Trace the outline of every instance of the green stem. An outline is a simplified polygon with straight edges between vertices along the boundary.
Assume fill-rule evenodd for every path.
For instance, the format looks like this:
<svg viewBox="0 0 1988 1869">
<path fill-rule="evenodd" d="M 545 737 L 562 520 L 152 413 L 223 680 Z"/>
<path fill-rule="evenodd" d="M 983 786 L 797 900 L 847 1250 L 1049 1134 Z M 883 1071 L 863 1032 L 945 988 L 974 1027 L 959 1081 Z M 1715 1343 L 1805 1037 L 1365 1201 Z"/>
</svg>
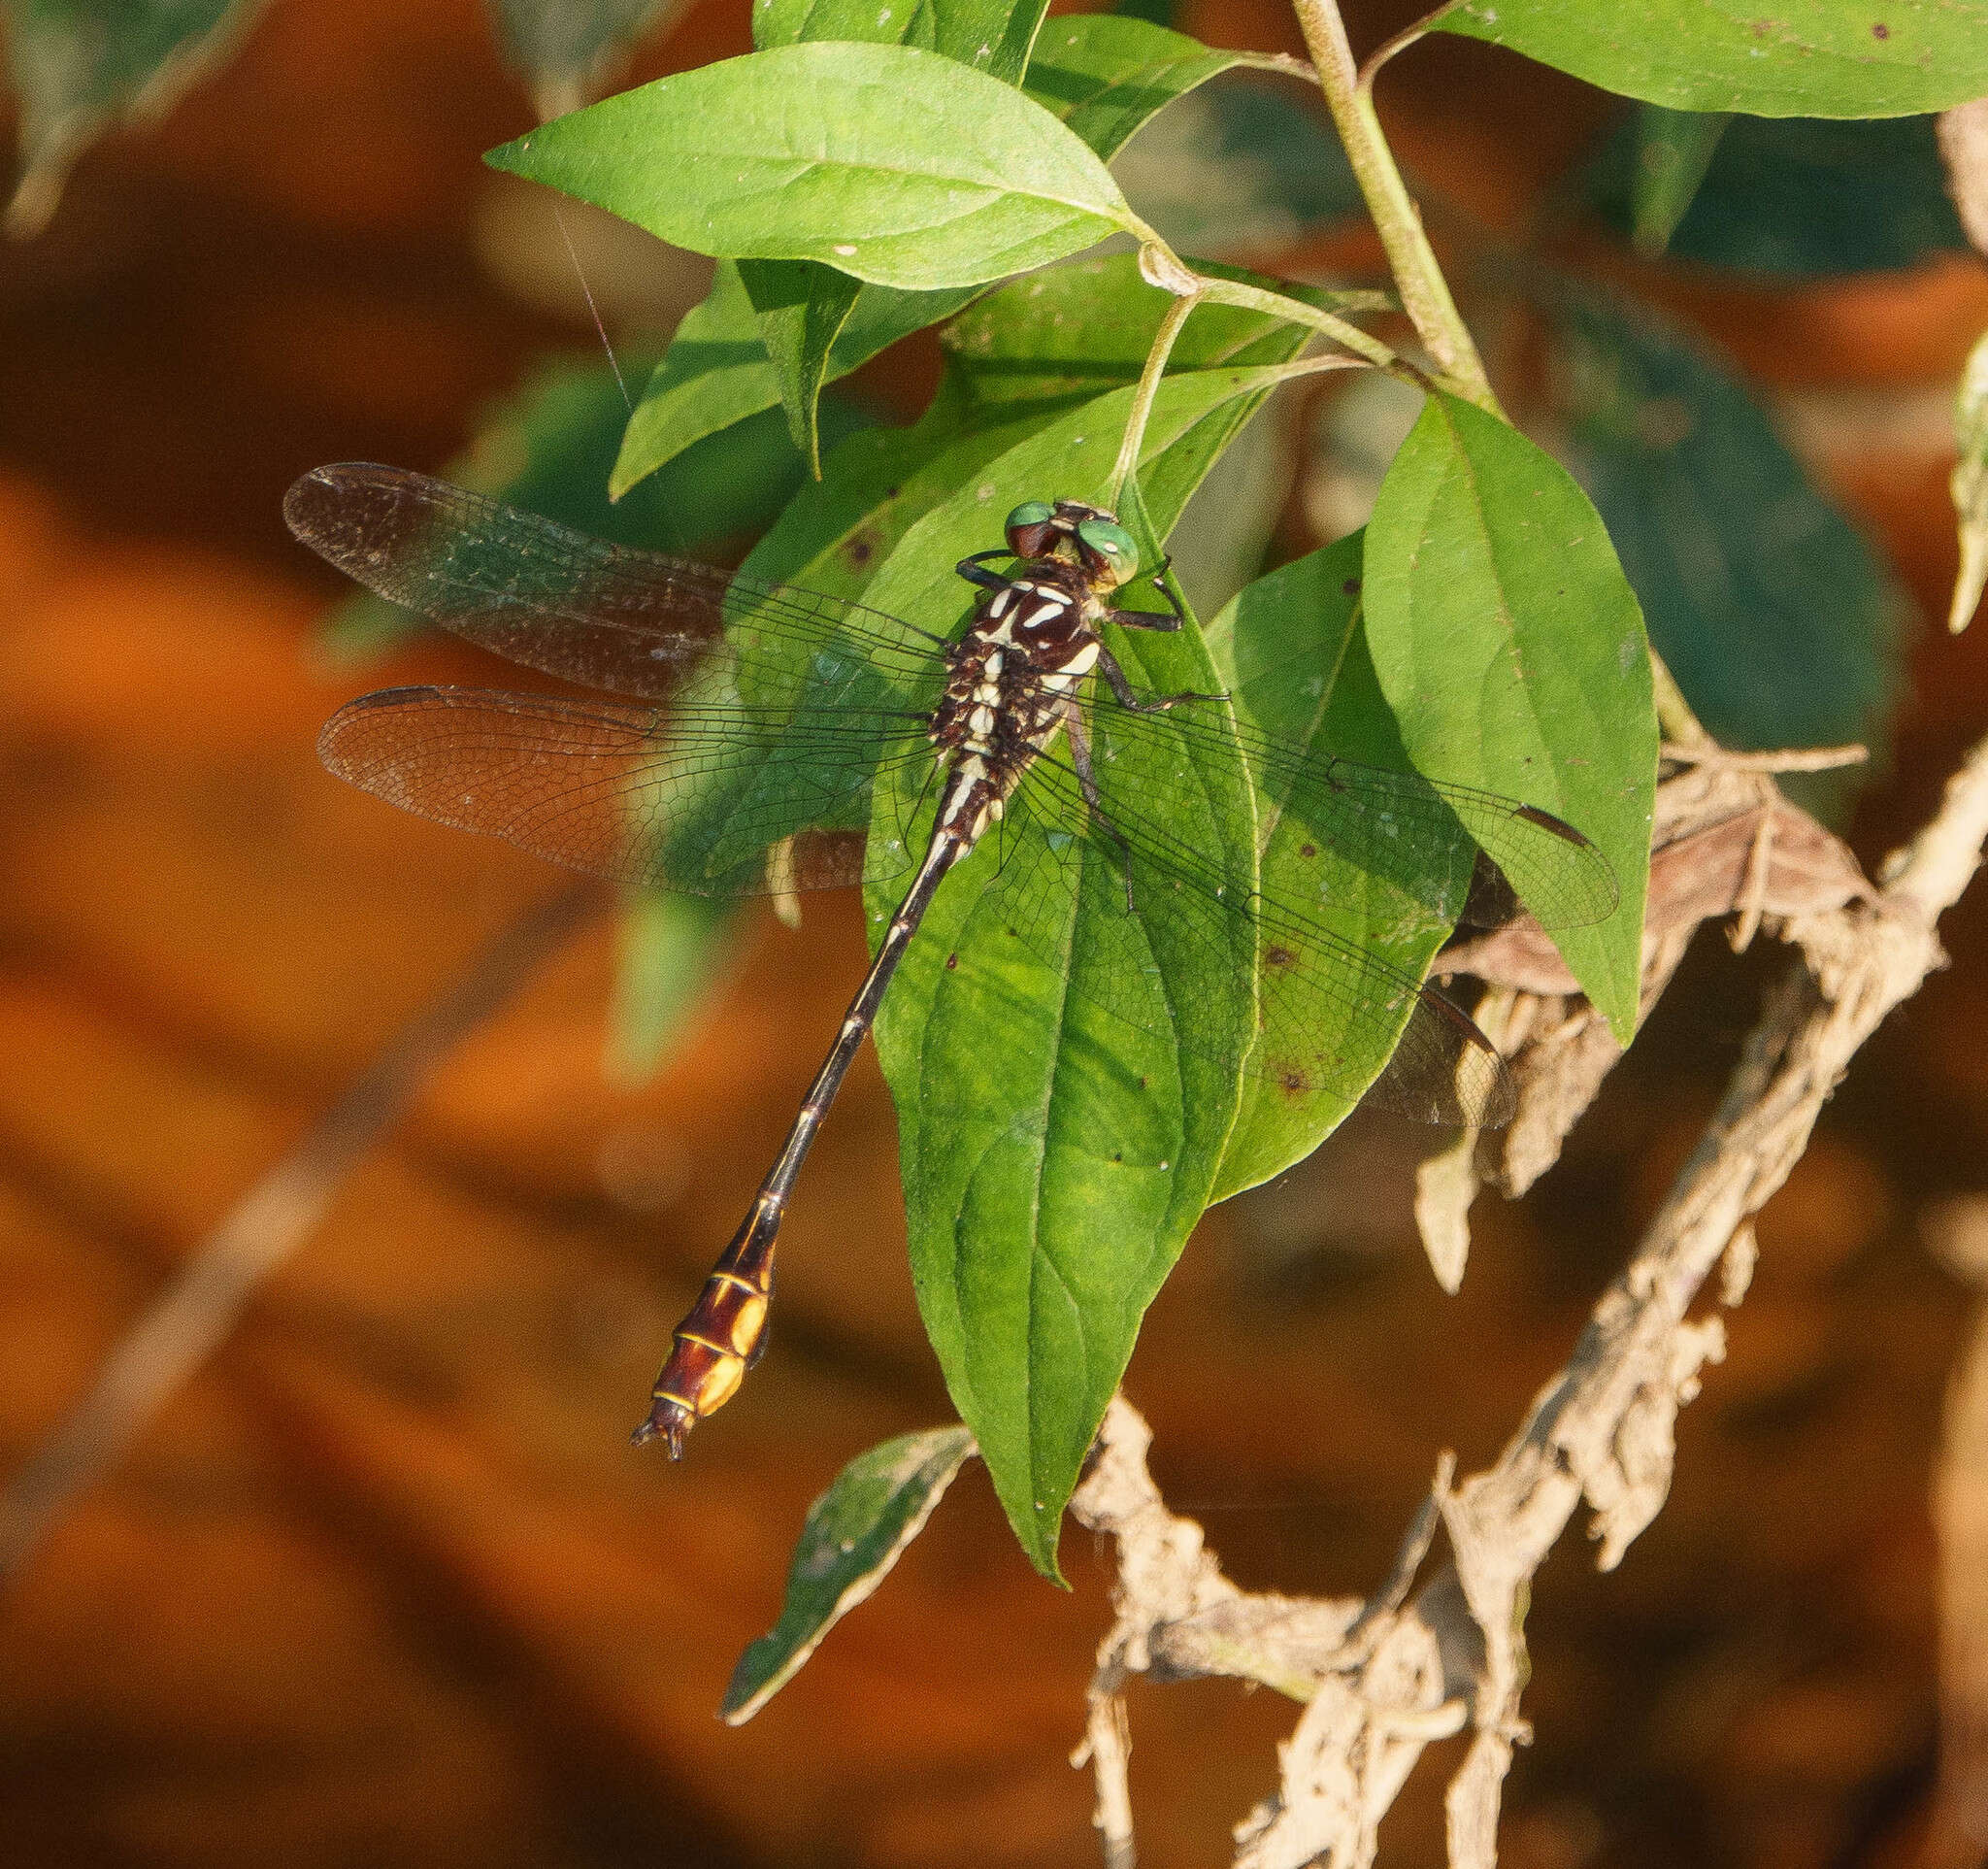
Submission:
<svg viewBox="0 0 1988 1869">
<path fill-rule="evenodd" d="M 1389 347 L 1351 322 L 1294 298 L 1224 279 L 1197 274 L 1178 257 L 1157 232 L 1134 216 L 1127 226 L 1140 241 L 1139 268 L 1145 282 L 1177 297 L 1230 304 L 1263 312 L 1286 321 L 1308 325 L 1369 361 L 1386 369 L 1402 360 Z"/>
<path fill-rule="evenodd" d="M 1231 305 L 1262 312 L 1289 322 L 1308 325 L 1367 361 L 1400 376 L 1405 373 L 1419 386 L 1427 389 L 1430 380 L 1380 340 L 1342 318 L 1294 298 L 1240 283 L 1193 272 L 1152 228 L 1135 217 L 1129 217 L 1126 228 L 1140 240 L 1140 271 L 1147 283 L 1177 297 Z M 1440 387 L 1458 387 L 1445 381 Z"/>
<path fill-rule="evenodd" d="M 1293 5 L 1336 125 L 1388 257 L 1404 305 L 1423 344 L 1463 396 L 1494 415 L 1502 415 L 1471 334 L 1458 312 L 1380 125 L 1373 99 L 1374 65 L 1363 74 L 1356 69 L 1336 0 L 1293 0 Z M 1382 50 L 1389 56 L 1420 34 L 1413 27 Z"/>
<path fill-rule="evenodd" d="M 1125 485 L 1137 468 L 1150 413 L 1169 358 L 1180 331 L 1201 299 L 1199 292 L 1176 296 L 1161 320 L 1138 384 L 1118 453 L 1107 490 L 1106 506 L 1114 513 L 1118 510 Z"/>
<path fill-rule="evenodd" d="M 1648 652 L 1652 671 L 1654 708 L 1661 730 L 1667 741 L 1693 747 L 1712 744 L 1712 737 L 1700 721 L 1656 650 L 1652 647 Z"/>
<path fill-rule="evenodd" d="M 1106 506 L 1122 517 L 1123 491 L 1136 473 L 1145 432 L 1167 363 L 1181 328 L 1204 295 L 1184 292 L 1176 297 L 1162 319 L 1139 381 L 1106 495 Z M 1363 359 L 1336 354 L 1323 354 L 1296 360 L 1268 372 L 1287 382 L 1336 369 L 1362 367 Z M 1419 373 L 1413 373 L 1417 384 L 1427 386 Z M 1411 366 L 1401 364 L 1402 371 L 1411 371 Z M 1227 284 L 1210 280 L 1209 285 Z"/>
<path fill-rule="evenodd" d="M 1428 375 L 1373 335 L 1332 314 L 1281 294 L 1221 279 L 1193 275 L 1199 298 L 1263 312 L 1290 322 L 1307 325 L 1338 343 L 1356 357 L 1425 391 L 1436 385 L 1467 395 L 1464 385 L 1444 380 L 1433 385 Z"/>
</svg>

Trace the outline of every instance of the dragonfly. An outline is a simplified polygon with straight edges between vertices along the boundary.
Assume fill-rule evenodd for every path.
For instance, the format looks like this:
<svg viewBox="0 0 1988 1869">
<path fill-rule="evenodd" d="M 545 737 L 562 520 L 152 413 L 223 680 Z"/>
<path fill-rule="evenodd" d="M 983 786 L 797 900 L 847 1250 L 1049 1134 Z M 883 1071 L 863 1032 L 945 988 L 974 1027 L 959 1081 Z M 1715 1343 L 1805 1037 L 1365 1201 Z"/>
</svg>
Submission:
<svg viewBox="0 0 1988 1869">
<path fill-rule="evenodd" d="M 1513 1114 L 1513 1078 L 1496 1049 L 1459 1005 L 1372 951 L 1375 931 L 1510 918 L 1521 903 L 1549 929 L 1599 922 L 1617 903 L 1611 867 L 1585 835 L 1547 810 L 1472 787 L 1309 751 L 1239 721 L 1227 695 L 1141 693 L 1110 646 L 1116 630 L 1179 630 L 1187 615 L 1164 562 L 1150 575 L 1166 612 L 1118 607 L 1141 569 L 1135 539 L 1110 512 L 1077 500 L 1027 500 L 1007 516 L 1003 543 L 958 562 L 975 601 L 965 623 L 944 636 L 861 604 L 619 546 L 410 470 L 351 462 L 307 473 L 285 496 L 295 536 L 373 591 L 512 661 L 615 700 L 434 686 L 389 688 L 351 700 L 322 729 L 319 755 L 331 772 L 402 808 L 617 882 L 712 896 L 776 895 L 908 877 L 862 984 L 746 1217 L 679 1325 L 635 1441 L 659 1438 L 678 1458 L 690 1430 L 728 1401 L 764 1350 L 778 1239 L 803 1162 L 943 880 L 984 845 L 1008 930 L 1025 940 L 1073 911 L 1087 863 L 1104 862 L 1123 887 L 1082 890 L 1084 937 L 1097 958 L 1070 985 L 1126 1022 L 1150 1027 L 1152 951 L 1143 918 L 1156 909 L 1209 964 L 1257 972 L 1258 1028 L 1248 1042 L 1175 1037 L 1288 1090 L 1334 1089 L 1424 1121 L 1496 1126 Z M 1334 902 L 1329 885 L 1255 884 L 1190 836 L 1202 799 L 1196 761 L 1237 750 L 1302 864 L 1328 852 L 1361 876 L 1355 901 Z"/>
</svg>

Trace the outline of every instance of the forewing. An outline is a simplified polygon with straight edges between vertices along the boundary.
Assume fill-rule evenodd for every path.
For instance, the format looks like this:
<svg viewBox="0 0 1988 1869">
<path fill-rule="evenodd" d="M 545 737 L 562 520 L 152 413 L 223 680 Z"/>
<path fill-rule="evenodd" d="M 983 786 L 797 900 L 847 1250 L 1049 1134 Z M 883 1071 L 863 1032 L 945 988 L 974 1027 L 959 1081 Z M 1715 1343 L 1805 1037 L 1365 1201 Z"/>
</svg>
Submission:
<svg viewBox="0 0 1988 1869">
<path fill-rule="evenodd" d="M 1362 872 L 1367 884 L 1358 902 L 1332 895 L 1323 880 L 1313 897 L 1281 890 L 1272 898 L 1278 909 L 1303 920 L 1321 915 L 1385 924 L 1431 918 L 1492 926 L 1510 918 L 1521 903 L 1548 929 L 1583 926 L 1605 919 L 1615 908 L 1618 887 L 1605 857 L 1577 829 L 1539 808 L 1477 789 L 1340 758 L 1310 755 L 1272 736 L 1210 716 L 1219 703 L 1184 702 L 1163 713 L 1133 713 L 1102 693 L 1094 703 L 1098 741 L 1107 753 L 1113 743 L 1164 751 L 1167 735 L 1192 741 L 1236 734 L 1257 788 L 1283 825 L 1309 829 L 1319 853 L 1331 851 Z M 1165 818 L 1163 801 L 1144 797 L 1152 814 Z"/>
<path fill-rule="evenodd" d="M 408 687 L 368 694 L 339 710 L 320 734 L 319 753 L 328 770 L 402 808 L 444 823 L 495 836 L 554 862 L 616 881 L 717 897 L 830 887 L 860 881 L 866 869 L 861 834 L 869 819 L 873 774 L 904 760 L 931 757 L 920 724 L 895 716 L 845 716 L 831 727 L 795 726 L 783 714 L 688 706 L 663 710 L 454 688 Z M 909 867 L 910 851 L 874 851 L 868 870 L 884 875 Z"/>
<path fill-rule="evenodd" d="M 318 468 L 293 484 L 284 512 L 294 535 L 359 583 L 500 655 L 576 684 L 644 699 L 668 700 L 679 694 L 688 669 L 728 682 L 749 701 L 772 702 L 808 688 L 821 705 L 879 705 L 937 689 L 940 641 L 892 617 L 823 594 L 755 584 L 684 561 L 602 541 L 553 521 L 409 470 L 359 462 Z"/>
</svg>

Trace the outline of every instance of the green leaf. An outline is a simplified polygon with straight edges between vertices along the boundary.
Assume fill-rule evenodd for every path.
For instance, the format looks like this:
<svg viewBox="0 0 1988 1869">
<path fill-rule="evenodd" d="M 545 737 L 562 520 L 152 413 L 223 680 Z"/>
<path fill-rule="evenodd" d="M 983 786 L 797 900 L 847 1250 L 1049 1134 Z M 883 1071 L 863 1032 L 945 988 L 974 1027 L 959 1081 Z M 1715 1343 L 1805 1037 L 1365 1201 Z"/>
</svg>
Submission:
<svg viewBox="0 0 1988 1869">
<path fill-rule="evenodd" d="M 1346 156 L 1315 98 L 1240 73 L 1184 99 L 1143 132 L 1113 167 L 1132 207 L 1177 250 L 1196 253 L 1276 250 L 1320 225 L 1364 214 L 1364 203 Z"/>
<path fill-rule="evenodd" d="M 1003 287 L 973 313 L 956 348 L 951 331 L 943 391 L 911 430 L 872 430 L 846 440 L 827 460 L 821 484 L 803 487 L 746 563 L 752 577 L 857 598 L 913 522 L 975 479 L 985 464 L 1074 407 L 1134 381 L 1170 297 L 1138 278 L 1136 255 L 1076 260 Z M 1173 363 L 1189 368 L 1282 362 L 1306 348 L 1303 329 L 1262 315 L 1207 306 L 1189 321 L 1175 349 Z M 1050 350 L 1068 332 L 1067 354 L 1048 356 L 1041 373 L 1021 366 L 1032 345 Z"/>
<path fill-rule="evenodd" d="M 890 6 L 876 0 L 757 0 L 753 19 L 754 44 L 761 50 L 806 42 L 841 41 L 905 45 L 940 53 L 1013 85 L 1020 81 L 1045 9 L 1045 0 L 1017 5 L 1011 0 L 921 0 L 915 5 Z"/>
<path fill-rule="evenodd" d="M 1209 651 L 1242 720 L 1301 749 L 1400 772 L 1412 764 L 1373 668 L 1362 617 L 1363 537 L 1357 533 L 1292 562 L 1246 587 L 1208 628 Z M 1356 1099 L 1330 1089 L 1296 1089 L 1253 1074 L 1243 1080 L 1242 1105 L 1211 1197 L 1218 1201 L 1274 1177 L 1310 1153 L 1355 1107 Z M 1306 831 L 1280 823 L 1268 799 L 1258 795 L 1258 832 L 1263 885 L 1352 905 L 1362 900 L 1364 872 L 1330 851 L 1306 857 Z M 1421 926 L 1400 923 L 1385 939 L 1367 934 L 1361 945 L 1412 978 L 1422 977 L 1446 936 L 1448 924 L 1432 919 Z M 1327 1048 L 1344 1060 L 1347 1079 L 1370 1083 L 1387 1063 L 1391 1047 L 1359 1055 L 1350 1031 L 1332 1034 Z"/>
<path fill-rule="evenodd" d="M 1647 648 L 1639 607 L 1598 514 L 1568 472 L 1508 425 L 1455 398 L 1434 393 L 1384 479 L 1367 533 L 1364 586 L 1369 643 L 1379 680 L 1416 770 L 1542 806 L 1586 833 L 1615 872 L 1622 899 L 1614 917 L 1595 926 L 1560 930 L 1554 938 L 1572 971 L 1625 1046 L 1638 1018 L 1641 933 L 1658 743 Z"/>
<path fill-rule="evenodd" d="M 1905 269 L 1944 251 L 1966 250 L 1968 242 L 1946 187 L 1932 118 L 1912 117 L 1863 122 L 1806 118 L 1709 117 L 1643 107 L 1618 130 L 1587 173 L 1586 191 L 1607 220 L 1633 232 L 1640 248 L 1741 272 L 1806 279 Z M 1652 157 L 1667 151 L 1675 158 L 1651 168 Z"/>
<path fill-rule="evenodd" d="M 530 82 L 541 117 L 556 116 L 580 107 L 624 61 L 634 47 L 665 14 L 679 14 L 686 0 L 486 0 L 508 59 Z"/>
<path fill-rule="evenodd" d="M 1027 74 L 1026 92 L 1062 121 L 1103 158 L 1111 159 L 1139 130 L 1169 104 L 1220 74 L 1243 65 L 1268 63 L 1260 54 L 1209 48 L 1182 34 L 1135 18 L 1102 14 L 1070 15 L 1051 21 L 1040 37 Z"/>
<path fill-rule="evenodd" d="M 1566 0 L 1459 0 L 1436 22 L 1443 30 L 1493 42 L 1611 91 L 1680 110 L 1743 112 L 1766 117 L 1872 117 L 1937 112 L 1988 93 L 1988 0 L 1784 0 L 1770 12 L 1725 0 L 1640 0 L 1640 4 L 1568 4 Z"/>
<path fill-rule="evenodd" d="M 681 246 L 719 256 L 815 259 L 863 279 L 912 289 L 972 285 L 1066 256 L 1115 231 L 1137 231 L 1136 220 L 1101 161 L 1060 123 L 997 81 L 940 55 L 906 47 L 831 42 L 787 46 L 708 65 L 610 98 L 490 152 L 491 165 L 559 187 Z"/>
<path fill-rule="evenodd" d="M 753 578 L 848 599 L 860 598 L 910 529 L 931 510 L 950 499 L 989 462 L 1048 422 L 1054 412 L 1026 410 L 998 423 L 962 431 L 944 398 L 917 425 L 905 430 L 875 429 L 851 436 L 828 456 L 822 482 L 803 486 L 741 568 Z"/>
<path fill-rule="evenodd" d="M 1789 451 L 1742 381 L 1695 341 L 1647 311 L 1592 294 L 1567 292 L 1549 301 L 1561 350 L 1553 379 L 1572 442 L 1571 463 L 1595 501 L 1640 599 L 1652 642 L 1699 718 L 1722 744 L 1747 750 L 1864 741 L 1878 749 L 1903 678 L 1901 636 L 1908 602 L 1879 556 Z M 1812 806 L 1841 796 L 1847 780 L 1827 774 L 1799 784 Z"/>
<path fill-rule="evenodd" d="M 756 315 L 766 352 L 777 373 L 790 434 L 813 477 L 819 478 L 819 441 L 816 413 L 834 341 L 846 322 L 861 285 L 853 278 L 809 261 L 739 260 L 739 273 Z"/>
<path fill-rule="evenodd" d="M 959 0 L 899 8 L 877 6 L 870 0 L 782 0 L 754 8 L 754 45 L 760 50 L 801 42 L 837 40 L 913 45 L 984 71 L 1010 84 L 1018 84 L 1044 11 L 1044 0 L 1016 6 L 1009 0 Z M 740 264 L 796 444 L 819 478 L 818 397 L 832 366 L 832 346 L 865 287 L 848 275 L 813 261 L 746 260 Z M 937 304 L 908 308 L 920 323 L 950 311 L 957 301 L 948 293 Z"/>
<path fill-rule="evenodd" d="M 68 172 L 84 148 L 105 130 L 140 115 L 161 115 L 186 89 L 229 54 L 258 10 L 252 0 L 10 0 L 5 10 L 9 65 L 19 105 L 18 141 L 23 168 L 6 216 L 6 231 L 20 238 L 38 231 L 55 211 Z"/>
<path fill-rule="evenodd" d="M 686 316 L 628 420 L 609 486 L 616 500 L 703 439 L 783 403 L 781 373 L 771 358 L 737 261 L 719 261 L 711 294 Z M 976 287 L 922 294 L 865 284 L 831 348 L 823 381 L 834 382 L 934 317 L 946 317 L 976 296 Z"/>
<path fill-rule="evenodd" d="M 1966 628 L 1988 584 L 1988 334 L 1971 350 L 1956 396 L 1955 420 L 1958 459 L 1950 482 L 1959 523 L 1960 564 L 1948 618 L 1954 634 Z"/>
<path fill-rule="evenodd" d="M 942 336 L 955 379 L 974 406 L 971 420 L 1024 408 L 1060 409 L 1137 381 L 1171 297 L 1141 278 L 1136 253 L 1082 257 L 1008 284 L 954 319 Z M 1213 476 L 1231 478 L 1227 486 L 1204 485 L 1171 541 L 1179 583 L 1195 603 L 1224 601 L 1257 568 L 1287 484 L 1268 413 L 1251 424 L 1252 447 L 1225 453 Z M 1279 361 L 1299 355 L 1309 341 L 1304 329 L 1264 314 L 1204 304 L 1188 319 L 1169 359 L 1168 372 Z M 1388 307 L 1384 295 L 1290 287 L 1309 302 L 1350 314 Z M 1207 270 L 1247 283 L 1274 287 L 1280 283 L 1210 263 Z"/>
<path fill-rule="evenodd" d="M 944 884 L 885 1001 L 876 1041 L 897 1105 L 912 1269 L 922 1313 L 956 1405 L 978 1440 L 1006 1512 L 1032 1562 L 1053 1578 L 1059 1518 L 1102 1413 L 1128 1361 L 1140 1318 L 1206 1204 L 1238 1098 L 1239 1073 L 1209 1060 L 1253 1032 L 1252 952 L 1212 957 L 1163 890 L 1146 890 L 1138 903 L 1149 951 L 1139 967 L 1111 971 L 1091 931 L 1095 915 L 1123 925 L 1123 874 L 1061 825 L 1035 823 L 1019 805 Z M 1002 515 L 1024 497 L 1095 497 L 1111 469 L 1132 395 L 1123 389 L 1080 407 L 986 465 L 962 490 L 913 527 L 866 599 L 936 631 L 951 628 L 969 605 L 953 564 L 1000 536 Z M 1278 380 L 1276 371 L 1218 370 L 1165 380 L 1147 434 L 1143 483 L 1155 526 L 1164 531 L 1236 427 Z M 1240 754 L 1196 768 L 1206 805 L 1197 821 L 1173 827 L 1248 884 L 1254 873 L 1253 816 Z M 1214 673 L 1196 635 L 1115 635 L 1112 646 L 1134 681 L 1164 692 L 1214 692 Z M 1022 902 L 1039 864 L 1074 865 L 1081 895 L 1053 918 L 1042 902 Z M 879 806 L 878 836 L 911 820 L 923 774 L 904 773 Z M 889 918 L 898 887 L 868 889 L 871 916 Z M 1008 932 L 1025 909 L 1032 915 L 1026 942 Z M 1136 796 L 1138 774 L 1129 764 L 1112 775 Z"/>
<path fill-rule="evenodd" d="M 632 487 L 701 438 L 780 403 L 779 376 L 768 353 L 737 262 L 719 261 L 708 297 L 684 315 L 662 360 L 656 365 L 627 423 L 608 487 L 617 501 Z"/>
<path fill-rule="evenodd" d="M 1648 258 L 1663 253 L 1698 194 L 1726 129 L 1736 119 L 1727 113 L 1681 113 L 1646 104 L 1638 106 L 1629 123 L 1633 161 L 1629 188 L 1629 227 L 1636 248 Z"/>
<path fill-rule="evenodd" d="M 922 1527 L 975 1446 L 969 1430 L 956 1426 L 906 1435 L 877 1446 L 849 1462 L 811 1507 L 791 1562 L 781 1614 L 774 1628 L 745 1651 L 721 1704 L 721 1718 L 731 1726 L 745 1723 L 804 1666 L 831 1628 L 877 1588 Z"/>
<path fill-rule="evenodd" d="M 712 296 L 685 322 L 632 419 L 613 481 L 618 494 L 704 434 L 784 400 L 790 405 L 806 394 L 806 384 L 783 385 L 779 370 L 766 354 L 746 297 L 730 263 L 721 261 Z M 1196 55 L 1214 60 L 1209 74 L 1251 55 L 1209 52 L 1177 34 L 1118 30 L 1125 23 L 1101 16 L 1075 16 L 1058 20 L 1031 68 L 1036 97 L 1109 158 L 1150 113 L 1180 93 L 1172 87 L 1202 71 Z M 822 380 L 833 383 L 901 339 L 951 317 L 978 294 L 976 285 L 930 292 L 903 291 L 866 282 L 830 350 Z M 892 17 L 914 22 L 921 15 L 916 8 Z"/>
</svg>

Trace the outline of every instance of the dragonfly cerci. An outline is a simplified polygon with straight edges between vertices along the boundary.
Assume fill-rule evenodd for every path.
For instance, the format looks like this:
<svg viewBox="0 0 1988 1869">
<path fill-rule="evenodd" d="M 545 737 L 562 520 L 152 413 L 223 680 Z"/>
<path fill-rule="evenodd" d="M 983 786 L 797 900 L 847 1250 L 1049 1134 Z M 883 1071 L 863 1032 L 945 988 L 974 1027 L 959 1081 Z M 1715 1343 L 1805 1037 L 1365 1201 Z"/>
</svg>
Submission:
<svg viewBox="0 0 1988 1869">
<path fill-rule="evenodd" d="M 1114 608 L 1139 567 L 1134 540 L 1110 513 L 1071 500 L 1025 502 L 1008 517 L 1004 542 L 958 564 L 978 596 L 970 619 L 950 637 L 853 603 L 611 544 L 414 472 L 352 463 L 317 469 L 294 484 L 284 509 L 297 537 L 373 590 L 512 660 L 619 700 L 424 686 L 381 690 L 348 703 L 324 727 L 319 750 L 329 770 L 404 808 L 613 880 L 708 895 L 769 894 L 908 877 L 864 981 L 747 1215 L 678 1330 L 637 1440 L 660 1436 L 677 1456 L 690 1428 L 728 1400 L 763 1345 L 779 1226 L 811 1144 L 943 879 L 963 860 L 998 865 L 997 899 L 1019 936 L 1070 907 L 1087 866 L 1108 865 L 1115 885 L 1083 889 L 1084 934 L 1095 959 L 1071 984 L 1109 1013 L 1149 1024 L 1151 949 L 1141 919 L 1154 906 L 1216 966 L 1253 965 L 1259 973 L 1258 1032 L 1220 1059 L 1291 1087 L 1359 1090 L 1372 1059 L 1400 1040 L 1368 1100 L 1427 1121 L 1497 1124 L 1511 1113 L 1511 1079 L 1495 1049 L 1460 1008 L 1373 953 L 1360 936 L 1441 918 L 1500 918 L 1518 897 L 1548 927 L 1601 920 L 1617 900 L 1610 868 L 1582 834 L 1547 811 L 1469 787 L 1312 752 L 1238 725 L 1225 695 L 1141 695 L 1110 648 L 1112 628 L 1176 630 L 1183 613 L 1159 570 L 1167 614 Z M 1322 889 L 1255 887 L 1182 831 L 1197 820 L 1200 755 L 1232 757 L 1238 741 L 1264 805 L 1301 834 L 1300 858 L 1326 853 L 1358 873 L 1357 913 Z"/>
</svg>

